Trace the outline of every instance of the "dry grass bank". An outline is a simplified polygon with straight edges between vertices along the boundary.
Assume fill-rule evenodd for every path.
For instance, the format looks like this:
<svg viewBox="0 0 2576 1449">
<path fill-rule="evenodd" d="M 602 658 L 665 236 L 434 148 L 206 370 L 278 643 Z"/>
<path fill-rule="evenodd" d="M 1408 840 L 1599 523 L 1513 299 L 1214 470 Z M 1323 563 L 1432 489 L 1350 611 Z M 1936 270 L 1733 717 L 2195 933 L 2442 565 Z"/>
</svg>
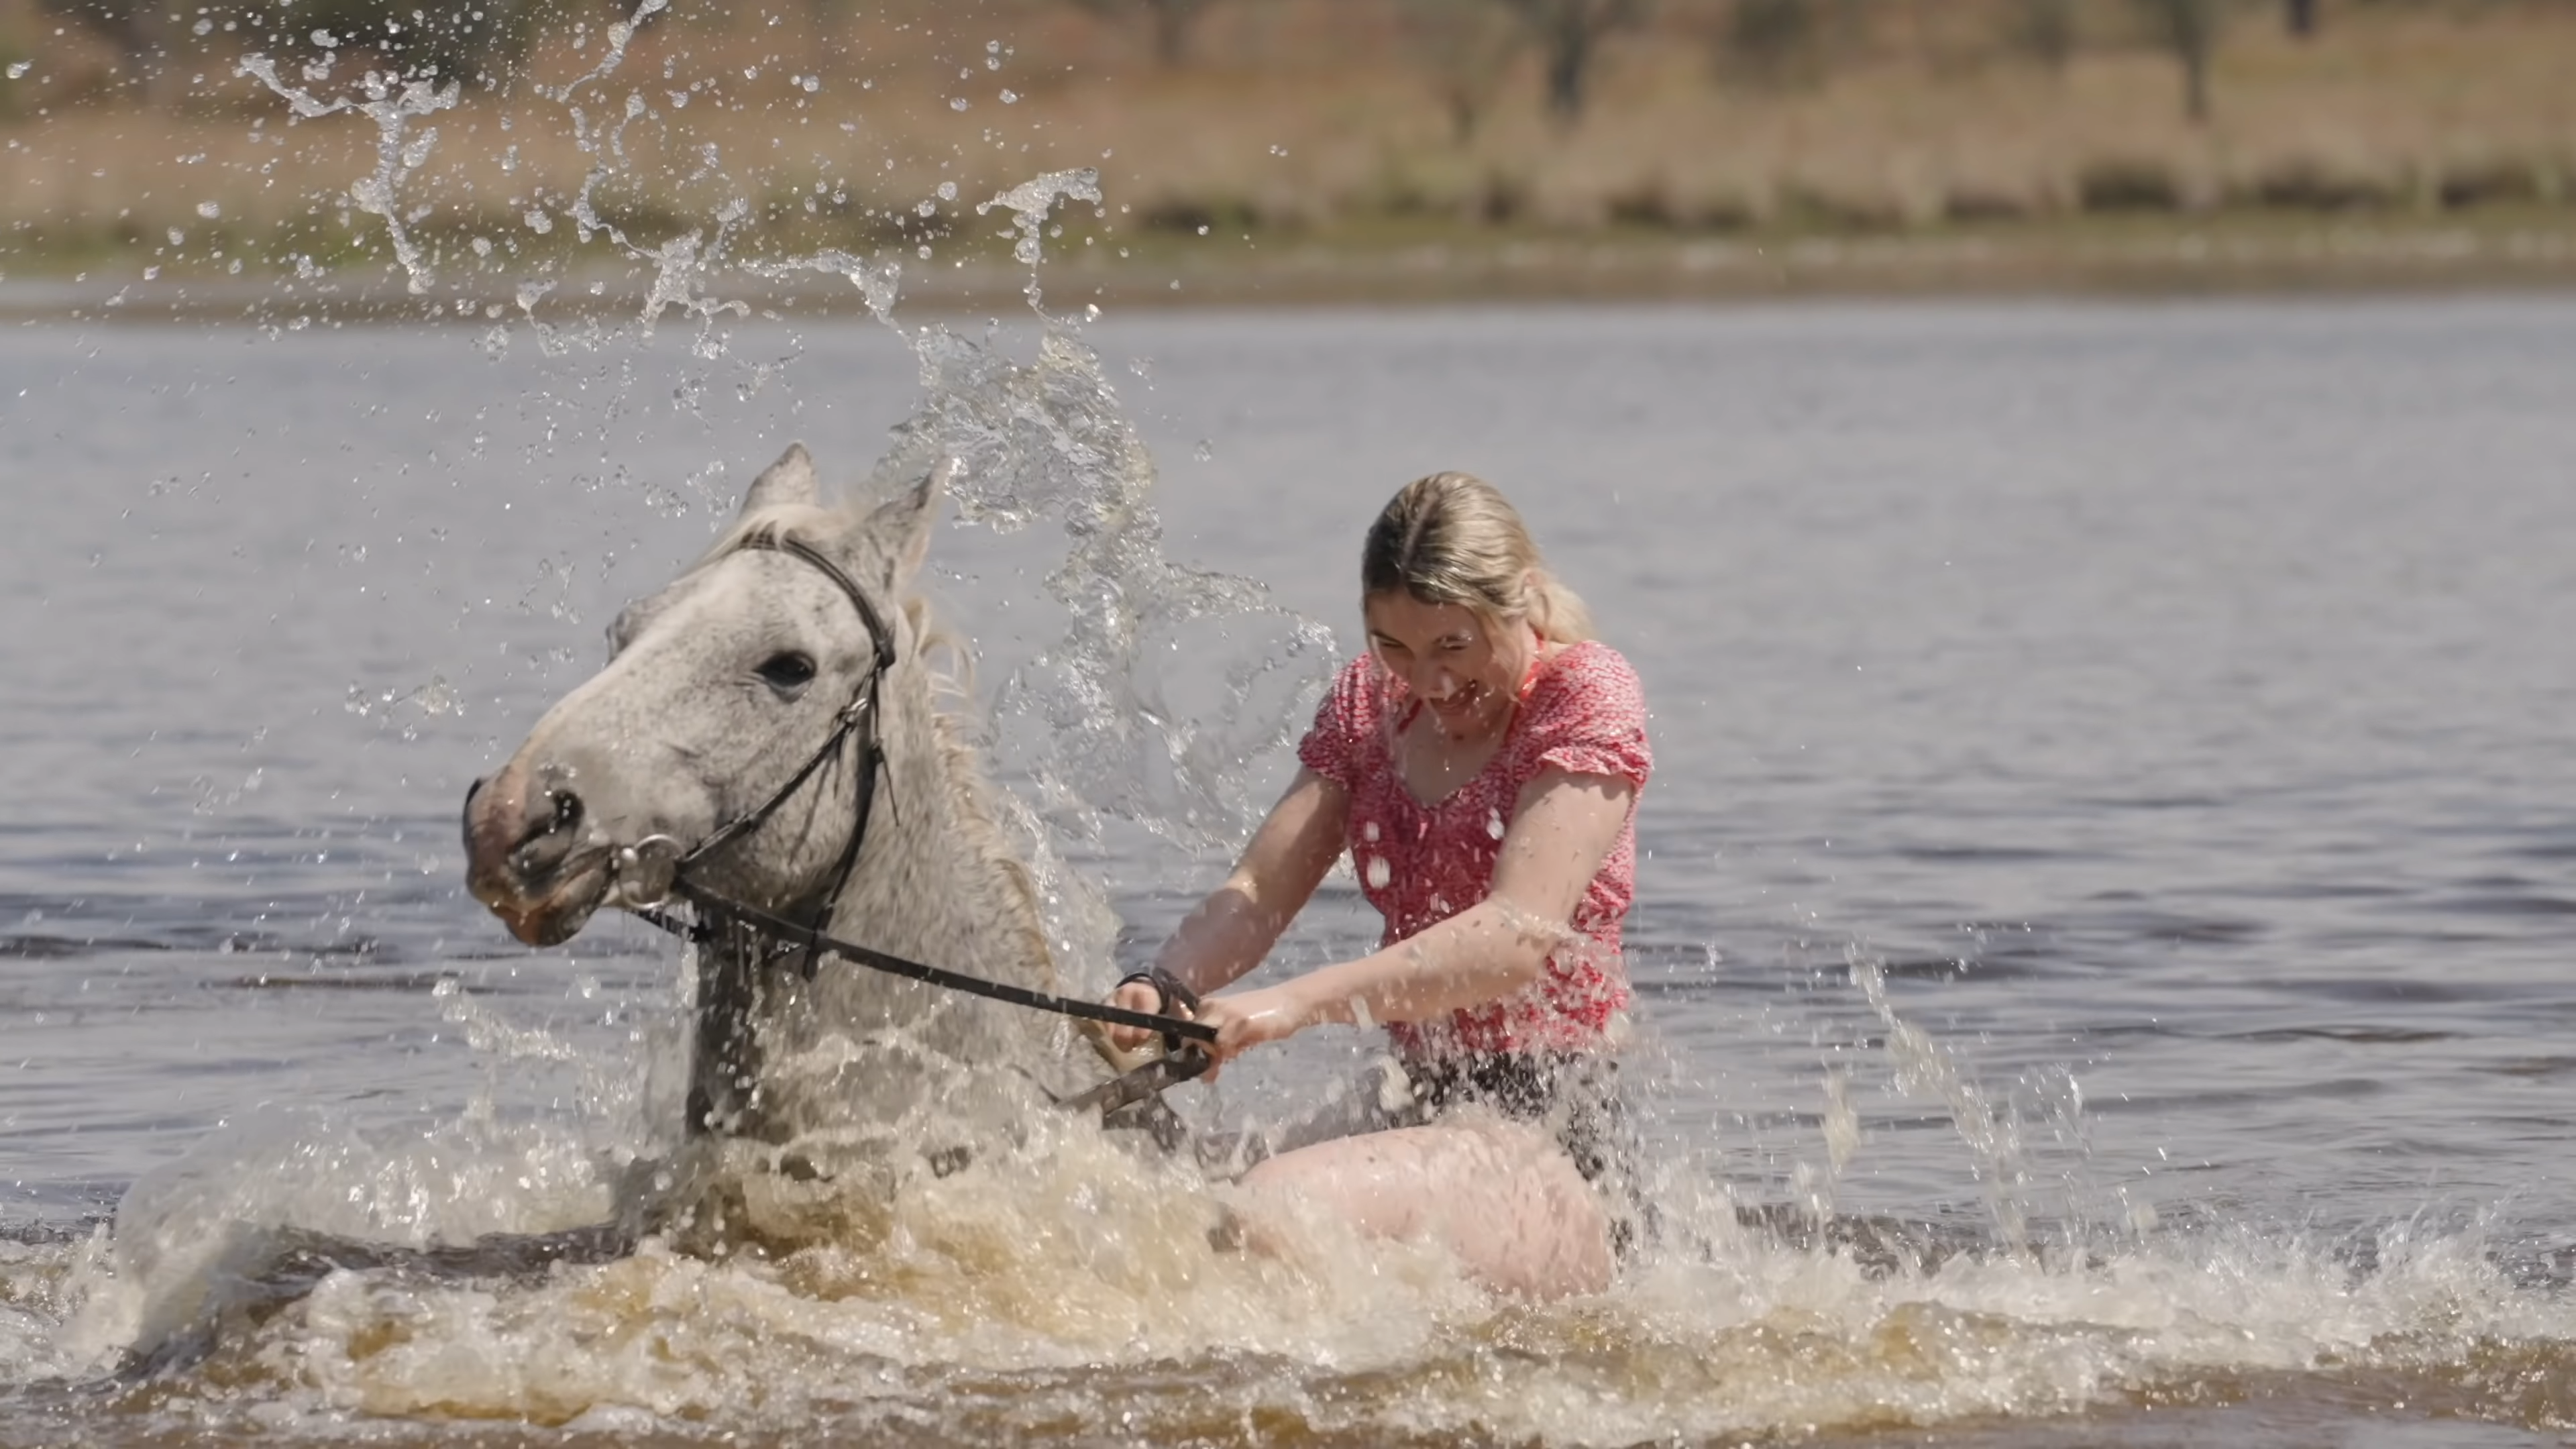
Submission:
<svg viewBox="0 0 2576 1449">
<path fill-rule="evenodd" d="M 1617 38 L 1601 59 L 1590 113 L 1569 129 L 1542 111 L 1532 59 L 1506 71 L 1470 135 L 1387 7 L 1348 0 L 1240 0 L 1211 10 L 1192 66 L 1156 67 L 1137 39 L 1057 0 L 1000 0 L 979 9 L 893 4 L 824 28 L 813 9 L 681 12 L 644 30 L 607 80 L 563 92 L 606 53 L 607 16 L 547 34 L 508 93 L 468 87 L 454 108 L 408 121 L 395 145 L 362 113 L 301 118 L 238 67 L 239 45 L 206 36 L 180 102 L 146 110 L 111 49 L 76 32 L 9 42 L 31 58 L 0 129 L 0 270 L 246 274 L 389 259 L 387 222 L 352 201 L 380 173 L 428 262 L 450 277 L 644 265 L 573 220 L 580 196 L 640 252 L 692 231 L 735 258 L 833 249 L 973 266 L 1006 252 L 1005 223 L 972 205 L 1044 169 L 1098 166 L 1108 203 L 1050 244 L 1106 268 L 1118 257 L 1206 268 L 1250 253 L 1189 249 L 1198 231 L 1268 249 L 1261 265 L 1293 271 L 1283 257 L 1582 242 L 1991 237 L 2030 253 L 2029 235 L 2200 231 L 2233 217 L 2262 235 L 2265 217 L 2544 238 L 2576 228 L 2576 5 L 2330 6 L 2324 34 L 2302 41 L 2244 19 L 2217 53 L 2211 122 L 2184 119 L 2174 64 L 2127 32 L 2099 35 L 2056 68 L 1994 46 L 1999 9 L 1895 0 L 1814 74 L 1784 82 L 1713 78 L 1706 22 L 1676 0 L 1662 30 Z M 358 98 L 368 58 L 351 54 L 313 81 L 282 68 L 318 100 Z M 49 28 L 23 0 L 0 6 L 0 36 Z M 2266 252 L 2294 276 L 2304 243 Z"/>
</svg>

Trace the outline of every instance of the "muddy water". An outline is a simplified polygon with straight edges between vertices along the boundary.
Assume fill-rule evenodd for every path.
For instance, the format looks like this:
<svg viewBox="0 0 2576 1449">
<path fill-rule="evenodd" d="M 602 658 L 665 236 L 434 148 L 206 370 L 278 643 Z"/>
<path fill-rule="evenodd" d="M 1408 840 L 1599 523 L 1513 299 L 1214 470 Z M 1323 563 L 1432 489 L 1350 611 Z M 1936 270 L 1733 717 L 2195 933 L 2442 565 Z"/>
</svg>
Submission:
<svg viewBox="0 0 2576 1449">
<path fill-rule="evenodd" d="M 1547 1442 L 1923 1439 L 1955 1443 L 2552 1443 L 2576 1424 L 2569 1178 L 2576 696 L 2576 482 L 2568 473 L 2576 305 L 2514 300 L 2139 308 L 2073 305 L 1112 317 L 1084 335 L 1157 454 L 1170 557 L 1251 577 L 1350 641 L 1352 549 L 1370 508 L 1416 472 L 1465 465 L 1508 488 L 1649 686 L 1660 766 L 1641 824 L 1636 1066 L 1668 1233 L 1601 1299 L 1540 1308 L 1484 1301 L 1426 1250 L 1316 1239 L 1293 1265 L 1211 1248 L 1225 1189 L 1081 1133 L 1054 1133 L 850 1210 L 844 1239 L 783 1257 L 638 1254 L 549 1268 L 411 1259 L 280 1282 L 297 1237 L 417 1249 L 590 1223 L 675 1110 L 677 954 L 643 928 L 604 921 L 566 949 L 521 951 L 462 894 L 453 819 L 463 789 L 596 662 L 607 617 L 696 552 L 755 468 L 792 436 L 856 478 L 926 394 L 907 339 L 873 324 L 738 329 L 710 359 L 674 332 L 483 343 L 462 331 L 23 329 L 0 344 L 0 447 L 14 482 L 0 545 L 0 1181 L 0 1439 L 86 1445 L 299 1439 L 380 1443 Z M 1063 630 L 1037 586 L 1063 536 L 958 524 L 938 542 L 940 604 L 980 645 L 988 697 Z M 1111 818 L 1076 849 L 1145 951 L 1222 853 Z M 1318 1034 L 1182 1104 L 1219 1126 L 1276 1114 L 1357 1065 L 1364 1041 Z M 1156 670 L 1167 703 L 1212 715 L 1241 640 L 1193 636 Z M 1371 934 L 1353 892 L 1332 886 L 1280 963 L 1314 962 Z M 1248 749 L 1232 774 L 1253 801 L 1282 777 L 1278 751 Z"/>
</svg>

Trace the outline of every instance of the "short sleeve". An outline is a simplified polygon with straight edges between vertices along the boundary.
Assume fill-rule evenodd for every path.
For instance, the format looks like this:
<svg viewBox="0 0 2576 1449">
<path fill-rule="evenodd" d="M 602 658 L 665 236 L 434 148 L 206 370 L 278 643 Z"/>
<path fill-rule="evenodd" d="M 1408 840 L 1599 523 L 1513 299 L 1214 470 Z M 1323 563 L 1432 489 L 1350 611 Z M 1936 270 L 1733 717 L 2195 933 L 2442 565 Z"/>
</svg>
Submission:
<svg viewBox="0 0 2576 1449">
<path fill-rule="evenodd" d="M 1647 714 L 1641 683 L 1626 659 L 1607 646 L 1589 642 L 1564 651 L 1541 675 L 1527 700 L 1523 742 L 1514 770 L 1516 787 L 1548 769 L 1620 778 L 1641 790 L 1652 769 L 1652 757 L 1646 729 Z"/>
<path fill-rule="evenodd" d="M 1314 722 L 1297 747 L 1299 762 L 1346 789 L 1352 788 L 1357 767 L 1363 722 L 1374 717 L 1369 674 L 1371 660 L 1365 655 L 1342 668 L 1319 703 Z"/>
</svg>

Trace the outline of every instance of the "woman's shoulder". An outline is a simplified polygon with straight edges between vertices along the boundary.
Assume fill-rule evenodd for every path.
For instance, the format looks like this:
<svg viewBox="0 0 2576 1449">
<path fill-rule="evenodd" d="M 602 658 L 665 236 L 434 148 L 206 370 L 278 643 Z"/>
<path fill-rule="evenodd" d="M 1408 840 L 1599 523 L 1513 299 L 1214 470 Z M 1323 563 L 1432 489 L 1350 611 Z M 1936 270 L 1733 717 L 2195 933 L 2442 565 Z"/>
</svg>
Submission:
<svg viewBox="0 0 2576 1449">
<path fill-rule="evenodd" d="M 1642 686 L 1633 668 L 1617 650 L 1593 640 L 1566 646 L 1546 662 L 1525 703 L 1525 719 L 1515 777 L 1523 780 L 1546 768 L 1622 777 L 1641 787 L 1653 767 L 1646 729 L 1647 713 Z"/>
<path fill-rule="evenodd" d="M 1533 713 L 1566 709 L 1633 709 L 1642 717 L 1644 706 L 1643 685 L 1632 665 L 1619 651 L 1602 641 L 1586 640 L 1565 646 L 1543 664 L 1527 701 Z"/>
<path fill-rule="evenodd" d="M 1385 681 L 1372 656 L 1364 654 L 1340 668 L 1317 704 L 1314 721 L 1299 747 L 1299 760 L 1329 778 L 1349 787 L 1371 755 L 1371 741 L 1378 737 L 1385 707 Z"/>
<path fill-rule="evenodd" d="M 1327 711 L 1350 722 L 1375 719 L 1386 702 L 1386 679 L 1373 654 L 1364 652 L 1338 668 L 1326 694 L 1323 705 Z"/>
</svg>

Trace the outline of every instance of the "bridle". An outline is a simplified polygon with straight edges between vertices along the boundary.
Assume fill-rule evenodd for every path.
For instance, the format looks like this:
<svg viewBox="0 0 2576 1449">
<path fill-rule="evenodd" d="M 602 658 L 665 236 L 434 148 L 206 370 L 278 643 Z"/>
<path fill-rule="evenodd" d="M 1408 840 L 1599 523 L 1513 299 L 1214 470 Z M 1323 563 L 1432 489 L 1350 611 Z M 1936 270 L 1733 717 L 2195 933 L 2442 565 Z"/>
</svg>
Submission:
<svg viewBox="0 0 2576 1449">
<path fill-rule="evenodd" d="M 657 835 L 620 849 L 612 860 L 611 900 L 663 930 L 703 946 L 728 923 L 771 945 L 770 960 L 801 949 L 800 972 L 811 981 L 825 954 L 901 977 L 1055 1014 L 1147 1029 L 1163 1035 L 1165 1056 L 1062 1101 L 1072 1107 L 1098 1107 L 1104 1116 L 1203 1073 L 1212 1061 L 1201 1047 L 1217 1036 L 1210 1026 L 1165 1012 L 1145 1013 L 1049 993 L 918 962 L 823 934 L 857 865 L 873 812 L 878 777 L 884 767 L 880 717 L 881 685 L 897 661 L 892 632 L 875 603 L 842 566 L 805 540 L 782 534 L 753 533 L 738 548 L 775 551 L 809 564 L 831 581 L 856 609 L 873 643 L 873 660 L 823 742 L 793 774 L 759 806 L 728 819 L 685 853 L 670 836 Z M 759 829 L 810 780 L 839 758 L 854 736 L 858 742 L 855 819 L 814 924 L 801 923 L 716 892 L 694 879 L 694 870 L 710 856 Z M 691 903 L 695 919 L 679 920 L 666 907 L 673 896 Z"/>
<path fill-rule="evenodd" d="M 825 766 L 838 760 L 846 741 L 860 737 L 854 822 L 816 921 L 829 922 L 854 870 L 872 817 L 877 781 L 883 767 L 882 739 L 878 726 L 881 683 L 897 661 L 892 634 L 877 606 L 838 563 L 806 541 L 791 536 L 754 533 L 743 540 L 741 549 L 775 551 L 803 561 L 825 575 L 856 608 L 873 644 L 873 660 L 849 701 L 835 716 L 834 728 L 803 765 L 761 804 L 726 821 L 672 863 L 668 885 L 707 913 L 738 916 L 752 908 L 713 894 L 691 880 L 691 871 L 708 857 L 759 828 Z M 620 852 L 617 865 L 645 864 L 640 852 L 658 836 Z M 817 970 L 817 951 L 809 945 L 800 969 L 810 981 Z"/>
</svg>

